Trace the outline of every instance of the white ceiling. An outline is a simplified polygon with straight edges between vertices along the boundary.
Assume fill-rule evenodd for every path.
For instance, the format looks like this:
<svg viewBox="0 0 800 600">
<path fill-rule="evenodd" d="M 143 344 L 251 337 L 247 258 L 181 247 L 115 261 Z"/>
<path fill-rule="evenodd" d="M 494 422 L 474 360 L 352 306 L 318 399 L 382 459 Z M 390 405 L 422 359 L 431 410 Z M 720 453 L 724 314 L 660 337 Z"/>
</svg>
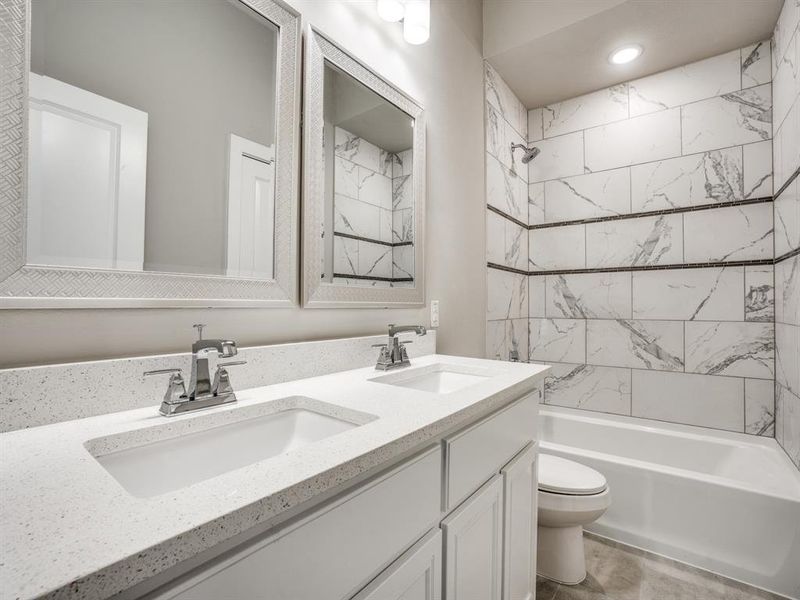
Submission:
<svg viewBox="0 0 800 600">
<path fill-rule="evenodd" d="M 537 107 L 726 52 L 770 37 L 784 0 L 484 0 L 484 55 L 528 109 Z M 644 53 L 639 59 L 627 65 L 611 65 L 606 58 L 615 49 L 630 42 L 644 46 Z"/>
</svg>

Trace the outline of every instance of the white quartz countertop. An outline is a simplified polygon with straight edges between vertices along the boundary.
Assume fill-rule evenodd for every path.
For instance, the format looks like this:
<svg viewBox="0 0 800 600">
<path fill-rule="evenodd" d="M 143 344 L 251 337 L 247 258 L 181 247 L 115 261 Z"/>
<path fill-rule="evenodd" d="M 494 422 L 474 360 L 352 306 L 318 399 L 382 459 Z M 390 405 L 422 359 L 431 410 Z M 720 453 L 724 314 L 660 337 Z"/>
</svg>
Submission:
<svg viewBox="0 0 800 600">
<path fill-rule="evenodd" d="M 438 394 L 370 381 L 385 374 L 370 367 L 241 391 L 237 403 L 170 418 L 160 417 L 155 406 L 0 434 L 2 501 L 0 505 L 0 597 L 4 599 L 55 598 L 104 598 L 127 588 L 251 528 L 279 521 L 280 515 L 381 466 L 503 406 L 531 390 L 549 367 L 438 355 L 416 358 L 407 370 L 439 363 L 491 375 L 486 379 L 450 394 Z M 262 403 L 299 396 L 334 405 L 344 418 L 360 412 L 378 417 L 365 424 L 280 455 L 159 496 L 141 498 L 132 496 L 90 455 L 86 442 L 119 434 L 146 439 L 154 426 L 188 427 L 182 422 L 200 417 L 226 423 L 234 410 L 257 410 Z"/>
</svg>

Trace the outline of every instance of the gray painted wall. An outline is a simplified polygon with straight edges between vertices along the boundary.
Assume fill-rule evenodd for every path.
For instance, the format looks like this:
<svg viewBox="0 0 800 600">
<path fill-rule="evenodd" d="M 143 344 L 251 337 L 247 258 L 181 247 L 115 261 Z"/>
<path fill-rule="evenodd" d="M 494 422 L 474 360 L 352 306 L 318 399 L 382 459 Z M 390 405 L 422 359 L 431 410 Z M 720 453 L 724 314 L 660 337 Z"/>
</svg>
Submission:
<svg viewBox="0 0 800 600">
<path fill-rule="evenodd" d="M 372 4 L 335 1 L 294 0 L 290 3 L 310 22 L 341 43 L 350 52 L 416 98 L 426 108 L 428 120 L 428 197 L 426 247 L 427 300 L 440 299 L 442 313 L 438 341 L 439 352 L 471 356 L 483 356 L 485 328 L 485 240 L 483 142 L 483 87 L 481 45 L 481 0 L 431 1 L 432 32 L 428 44 L 413 47 L 402 40 L 402 27 L 380 21 Z M 207 335 L 225 335 L 247 345 L 331 338 L 384 332 L 387 322 L 429 322 L 428 307 L 417 309 L 308 310 L 298 309 L 212 309 L 16 310 L 0 312 L 0 367 L 183 351 L 193 339 L 192 323 L 208 322 Z"/>
<path fill-rule="evenodd" d="M 216 274 L 225 273 L 228 137 L 230 132 L 268 146 L 274 142 L 275 63 L 277 36 L 273 25 L 225 1 L 157 0 L 116 0 L 110 3 L 93 0 L 33 0 L 32 5 L 32 70 L 144 111 L 149 114 L 145 238 L 145 270 Z"/>
</svg>

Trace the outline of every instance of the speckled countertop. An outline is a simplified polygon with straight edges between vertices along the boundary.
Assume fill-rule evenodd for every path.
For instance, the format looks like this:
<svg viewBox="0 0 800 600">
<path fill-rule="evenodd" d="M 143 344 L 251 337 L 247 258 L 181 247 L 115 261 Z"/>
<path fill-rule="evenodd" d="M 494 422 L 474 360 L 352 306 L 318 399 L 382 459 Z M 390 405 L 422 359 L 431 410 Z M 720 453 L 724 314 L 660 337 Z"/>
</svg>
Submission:
<svg viewBox="0 0 800 600">
<path fill-rule="evenodd" d="M 0 498 L 0 597 L 4 599 L 55 598 L 106 598 L 255 526 L 266 526 L 286 511 L 304 503 L 441 436 L 504 405 L 532 389 L 548 366 L 431 355 L 414 359 L 412 369 L 440 363 L 490 377 L 452 394 L 438 394 L 369 381 L 384 374 L 365 368 L 237 392 L 239 403 L 167 419 L 158 415 L 156 406 L 0 434 Z M 329 413 L 365 424 L 286 453 L 159 496 L 138 499 L 127 492 L 92 456 L 87 447 L 96 452 L 152 439 L 155 426 L 167 426 L 158 434 L 176 435 L 193 427 L 192 420 L 202 418 L 203 428 L 240 419 L 241 414 L 263 414 L 294 406 L 298 396 L 328 405 Z"/>
</svg>

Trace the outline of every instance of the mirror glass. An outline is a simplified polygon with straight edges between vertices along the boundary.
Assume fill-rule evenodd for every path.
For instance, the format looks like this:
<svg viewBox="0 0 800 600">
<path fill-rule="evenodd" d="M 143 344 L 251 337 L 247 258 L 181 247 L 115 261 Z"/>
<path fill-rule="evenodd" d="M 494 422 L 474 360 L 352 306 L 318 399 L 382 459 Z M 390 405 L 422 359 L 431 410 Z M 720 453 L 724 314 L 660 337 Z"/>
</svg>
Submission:
<svg viewBox="0 0 800 600">
<path fill-rule="evenodd" d="M 330 284 L 381 287 L 414 287 L 414 211 L 412 157 L 414 118 L 326 60 L 324 71 L 324 111 L 325 197 L 324 252 L 322 274 L 323 282 Z"/>
<path fill-rule="evenodd" d="M 278 27 L 237 0 L 32 0 L 26 263 L 32 265 L 198 274 L 261 279 L 274 279 L 275 181 L 275 122 Z"/>
</svg>

